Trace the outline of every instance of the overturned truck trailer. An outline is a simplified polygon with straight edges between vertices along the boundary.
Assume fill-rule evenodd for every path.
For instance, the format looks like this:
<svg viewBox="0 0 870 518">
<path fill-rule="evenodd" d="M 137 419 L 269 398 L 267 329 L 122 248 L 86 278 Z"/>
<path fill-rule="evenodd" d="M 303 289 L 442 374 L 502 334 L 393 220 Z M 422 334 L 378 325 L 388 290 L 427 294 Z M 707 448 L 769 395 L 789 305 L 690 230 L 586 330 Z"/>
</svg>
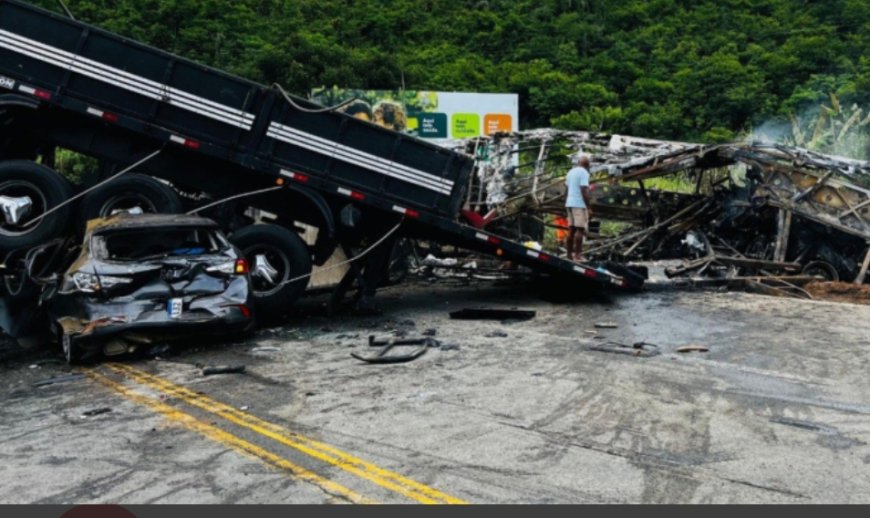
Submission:
<svg viewBox="0 0 870 518">
<path fill-rule="evenodd" d="M 215 70 L 63 16 L 14 0 L 0 0 L 0 252 L 3 258 L 3 277 L 20 288 L 30 250 L 52 239 L 83 233 L 86 221 L 122 212 L 173 213 L 192 211 L 217 221 L 252 267 L 253 304 L 258 316 L 283 314 L 304 291 L 313 265 L 321 265 L 340 247 L 350 256 L 371 248 L 375 250 L 350 270 L 366 295 L 374 291 L 395 238 L 404 235 L 446 243 L 528 266 L 535 271 L 583 284 L 621 289 L 638 287 L 643 279 L 615 274 L 597 265 L 579 265 L 503 237 L 462 223 L 459 219 L 473 162 L 472 158 L 290 96 L 277 85 L 270 88 Z M 66 178 L 54 170 L 58 150 L 70 150 L 91 159 L 94 165 L 80 178 Z M 315 243 L 306 243 L 299 237 L 300 223 L 316 229 Z M 11 299 L 10 282 L 4 282 L 3 303 Z M 22 311 L 26 303 L 0 305 Z"/>
</svg>

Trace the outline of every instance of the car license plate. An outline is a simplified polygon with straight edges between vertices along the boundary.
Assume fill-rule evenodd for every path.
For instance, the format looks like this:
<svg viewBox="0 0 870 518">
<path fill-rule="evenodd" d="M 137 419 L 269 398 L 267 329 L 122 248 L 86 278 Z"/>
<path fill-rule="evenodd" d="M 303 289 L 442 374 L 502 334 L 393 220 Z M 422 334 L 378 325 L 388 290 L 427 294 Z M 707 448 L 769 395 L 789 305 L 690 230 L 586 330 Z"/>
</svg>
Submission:
<svg viewBox="0 0 870 518">
<path fill-rule="evenodd" d="M 183 298 L 171 298 L 167 303 L 167 312 L 170 318 L 178 318 L 181 316 L 183 308 Z"/>
</svg>

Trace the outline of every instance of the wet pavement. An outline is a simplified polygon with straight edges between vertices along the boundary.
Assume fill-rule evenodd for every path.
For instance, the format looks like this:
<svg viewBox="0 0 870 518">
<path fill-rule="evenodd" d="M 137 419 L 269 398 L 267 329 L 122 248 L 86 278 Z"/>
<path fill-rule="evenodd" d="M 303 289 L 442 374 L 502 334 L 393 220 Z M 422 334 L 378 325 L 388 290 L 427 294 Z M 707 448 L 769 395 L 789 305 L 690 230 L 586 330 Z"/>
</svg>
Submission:
<svg viewBox="0 0 870 518">
<path fill-rule="evenodd" d="M 240 503 L 379 502 L 567 503 L 579 502 L 870 502 L 870 346 L 870 306 L 798 301 L 738 293 L 696 292 L 652 293 L 558 304 L 537 296 L 533 285 L 453 284 L 396 286 L 380 294 L 383 316 L 325 318 L 312 298 L 306 314 L 232 344 L 192 344 L 156 359 L 125 359 L 70 371 L 46 351 L 7 352 L 1 369 L 0 502 Z M 445 347 L 431 350 L 414 362 L 396 365 L 365 365 L 349 353 L 371 354 L 368 335 L 418 334 L 432 328 Z M 474 306 L 532 309 L 538 316 L 528 322 L 450 321 L 448 312 Z M 245 373 L 202 376 L 203 366 L 245 364 Z M 36 387 L 34 381 L 80 373 L 84 375 Z M 709 352 L 676 352 L 686 345 L 703 345 Z M 656 354 L 636 354 L 639 341 Z"/>
</svg>

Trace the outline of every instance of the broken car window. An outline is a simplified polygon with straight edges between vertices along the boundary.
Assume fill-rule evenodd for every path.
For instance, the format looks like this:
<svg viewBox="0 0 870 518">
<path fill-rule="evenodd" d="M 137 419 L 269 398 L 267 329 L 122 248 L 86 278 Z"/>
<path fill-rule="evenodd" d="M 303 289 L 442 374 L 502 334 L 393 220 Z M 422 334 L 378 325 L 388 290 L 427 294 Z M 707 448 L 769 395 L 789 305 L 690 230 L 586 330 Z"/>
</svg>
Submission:
<svg viewBox="0 0 870 518">
<path fill-rule="evenodd" d="M 151 259 L 172 256 L 194 256 L 219 252 L 227 247 L 226 242 L 220 238 L 215 230 L 206 228 L 153 228 L 145 229 L 139 228 L 94 236 L 94 252 L 96 256 L 102 259 L 121 261 Z"/>
</svg>

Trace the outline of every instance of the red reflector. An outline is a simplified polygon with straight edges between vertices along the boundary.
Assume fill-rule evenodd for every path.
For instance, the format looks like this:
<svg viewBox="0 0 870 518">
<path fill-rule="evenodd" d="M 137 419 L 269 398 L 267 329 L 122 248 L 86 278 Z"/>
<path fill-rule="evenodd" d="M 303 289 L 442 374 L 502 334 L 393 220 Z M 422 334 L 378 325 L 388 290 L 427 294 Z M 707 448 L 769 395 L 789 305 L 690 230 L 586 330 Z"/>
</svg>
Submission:
<svg viewBox="0 0 870 518">
<path fill-rule="evenodd" d="M 353 191 L 350 196 L 352 199 L 359 200 L 363 200 L 365 199 L 365 195 L 359 192 Z"/>
<path fill-rule="evenodd" d="M 242 304 L 238 306 L 238 307 L 244 318 L 250 318 L 251 316 L 251 310 L 247 306 Z"/>
<path fill-rule="evenodd" d="M 235 274 L 241 275 L 249 273 L 249 268 L 248 264 L 246 260 L 242 258 L 236 260 L 234 270 Z"/>
<path fill-rule="evenodd" d="M 298 173 L 294 173 L 293 180 L 294 180 L 301 183 L 307 183 L 309 179 L 310 178 L 306 175 Z"/>
<path fill-rule="evenodd" d="M 597 272 L 595 270 L 588 268 L 584 270 L 584 275 L 588 277 L 592 277 L 593 278 L 597 276 Z"/>
<path fill-rule="evenodd" d="M 105 112 L 102 114 L 102 118 L 107 121 L 112 123 L 116 123 L 118 120 L 118 115 L 109 112 Z"/>
<path fill-rule="evenodd" d="M 411 209 L 406 209 L 405 214 L 407 216 L 411 218 L 419 218 L 419 212 Z"/>
<path fill-rule="evenodd" d="M 43 90 L 39 89 L 35 89 L 33 93 L 34 96 L 41 99 L 45 100 L 49 100 L 52 96 L 50 92 Z"/>
<path fill-rule="evenodd" d="M 537 258 L 543 262 L 547 262 L 551 259 L 550 258 L 548 255 L 541 253 Z"/>
<path fill-rule="evenodd" d="M 500 239 L 497 238 L 492 236 L 489 236 L 488 238 L 488 242 L 494 245 L 496 245 L 500 244 Z"/>
<path fill-rule="evenodd" d="M 184 143 L 184 147 L 185 146 L 192 149 L 199 149 L 201 144 L 197 141 L 189 139 L 186 139 Z"/>
</svg>

